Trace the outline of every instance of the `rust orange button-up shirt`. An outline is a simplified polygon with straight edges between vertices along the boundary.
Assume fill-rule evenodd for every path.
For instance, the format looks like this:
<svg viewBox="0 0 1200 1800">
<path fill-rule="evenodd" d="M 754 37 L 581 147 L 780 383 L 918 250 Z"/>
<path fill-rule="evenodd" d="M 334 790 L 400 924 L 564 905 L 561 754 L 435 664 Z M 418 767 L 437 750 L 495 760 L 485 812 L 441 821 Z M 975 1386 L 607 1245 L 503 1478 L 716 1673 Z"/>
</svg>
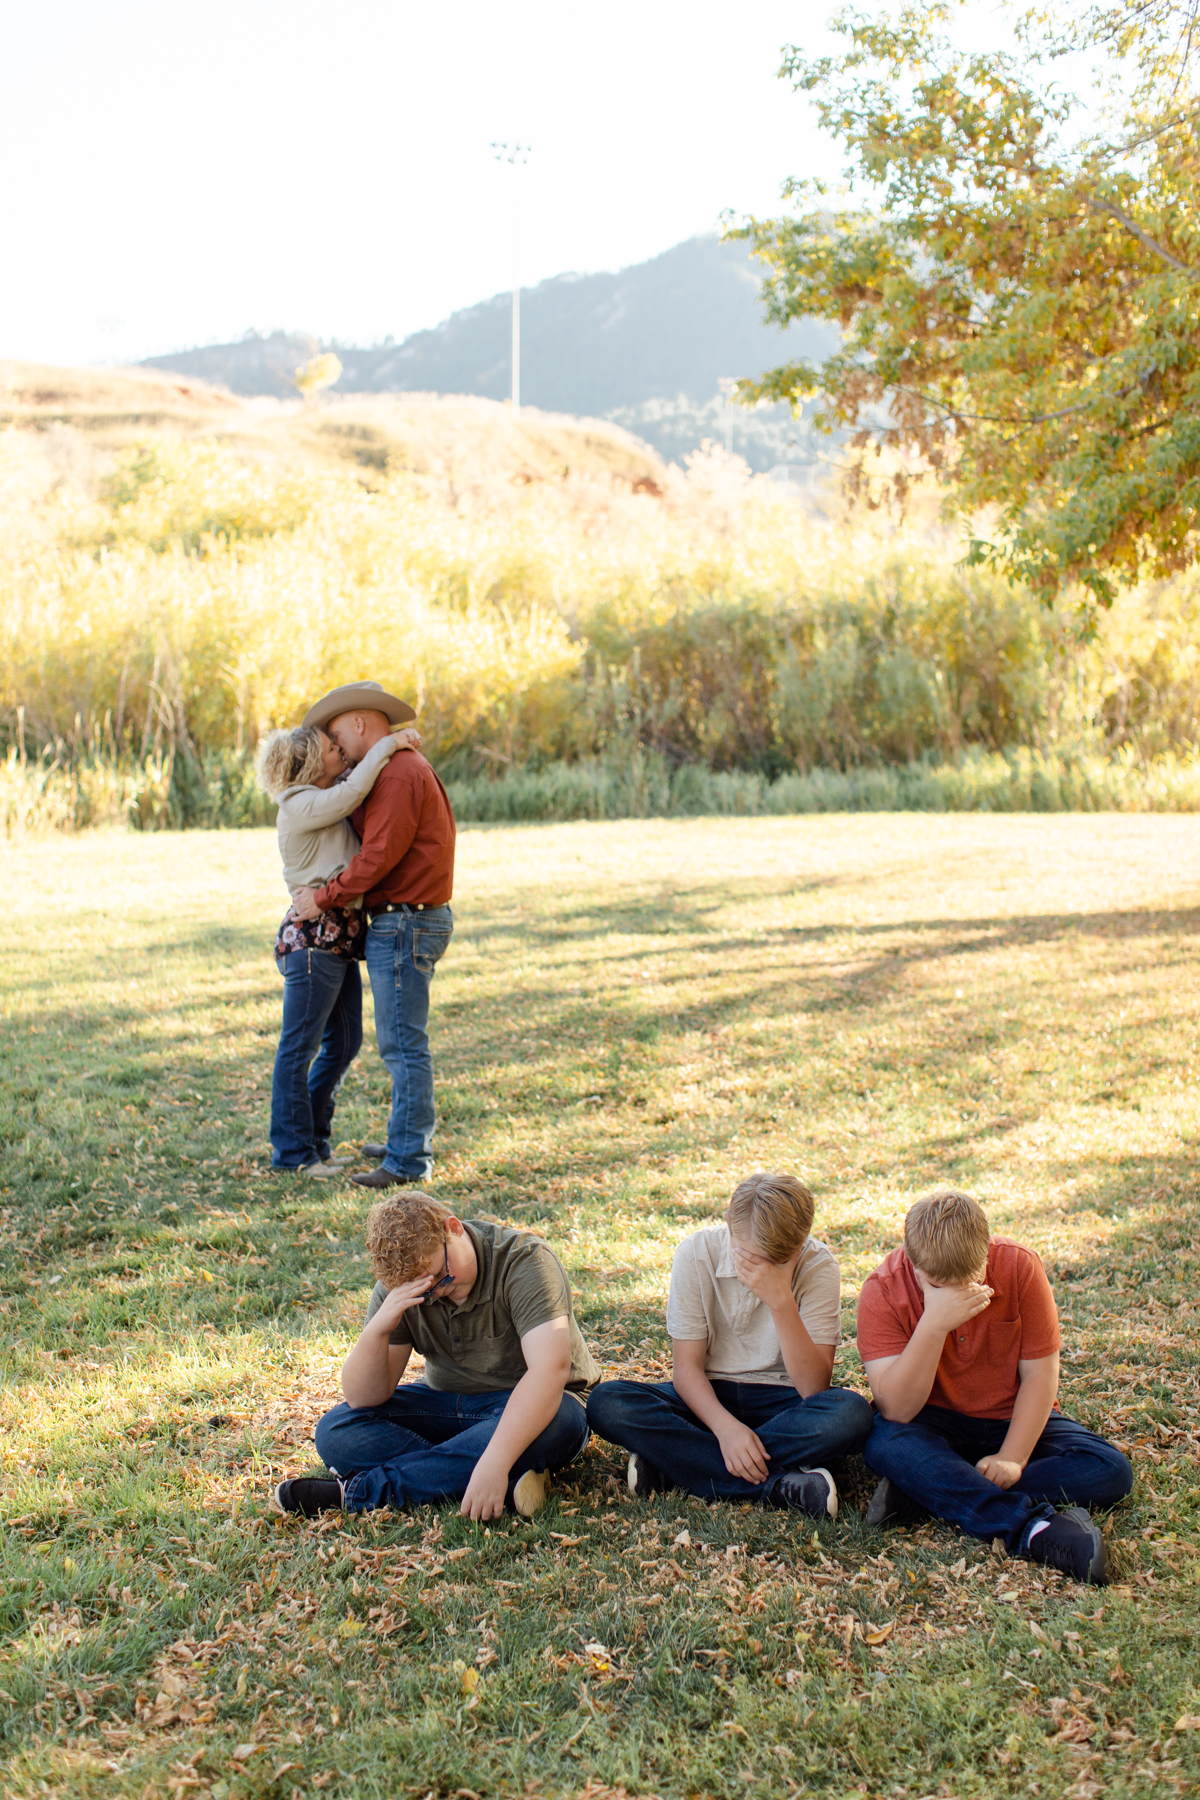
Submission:
<svg viewBox="0 0 1200 1800">
<path fill-rule="evenodd" d="M 362 847 L 343 872 L 315 893 L 316 905 L 324 911 L 362 896 L 368 911 L 389 903 L 433 906 L 447 904 L 452 896 L 456 827 L 448 796 L 432 767 L 419 753 L 409 751 L 392 757 L 382 769 L 362 808 L 351 819 L 362 840 Z"/>
<path fill-rule="evenodd" d="M 927 1404 L 979 1419 L 1010 1420 L 1020 1385 L 1019 1360 L 1040 1360 L 1058 1351 L 1061 1345 L 1056 1306 L 1038 1253 L 1009 1239 L 996 1236 L 989 1244 L 986 1279 L 994 1294 L 987 1309 L 947 1335 Z M 900 1246 L 864 1282 L 858 1301 L 858 1348 L 863 1362 L 902 1354 L 924 1312 L 925 1298 L 906 1252 Z"/>
</svg>

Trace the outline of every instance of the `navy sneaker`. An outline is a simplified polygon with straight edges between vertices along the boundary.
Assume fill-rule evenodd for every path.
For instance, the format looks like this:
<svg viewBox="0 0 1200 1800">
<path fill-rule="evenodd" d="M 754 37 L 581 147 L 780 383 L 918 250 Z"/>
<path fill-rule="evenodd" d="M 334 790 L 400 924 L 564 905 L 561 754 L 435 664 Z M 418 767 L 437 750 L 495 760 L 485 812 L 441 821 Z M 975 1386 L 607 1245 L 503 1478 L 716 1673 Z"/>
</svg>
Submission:
<svg viewBox="0 0 1200 1800">
<path fill-rule="evenodd" d="M 1058 1570 L 1079 1582 L 1105 1586 L 1109 1580 L 1108 1556 L 1101 1532 L 1083 1507 L 1073 1506 L 1060 1513 L 1028 1541 L 1020 1556 Z"/>
<path fill-rule="evenodd" d="M 819 1468 L 788 1470 L 779 1476 L 770 1492 L 768 1503 L 774 1507 L 800 1511 L 812 1516 L 835 1518 L 838 1510 L 838 1495 L 835 1481 L 827 1469 Z"/>
<path fill-rule="evenodd" d="M 902 1492 L 890 1478 L 885 1476 L 879 1482 L 872 1495 L 866 1511 L 865 1520 L 869 1526 L 880 1527 L 889 1519 L 894 1519 L 903 1509 L 905 1498 Z"/>
</svg>

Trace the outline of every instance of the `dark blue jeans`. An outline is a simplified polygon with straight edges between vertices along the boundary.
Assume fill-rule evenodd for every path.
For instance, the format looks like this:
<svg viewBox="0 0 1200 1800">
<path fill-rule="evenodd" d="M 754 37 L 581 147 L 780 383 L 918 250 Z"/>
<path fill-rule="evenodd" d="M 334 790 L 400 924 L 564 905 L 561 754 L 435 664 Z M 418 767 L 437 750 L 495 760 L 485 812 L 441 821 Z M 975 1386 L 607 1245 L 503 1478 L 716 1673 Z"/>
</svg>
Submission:
<svg viewBox="0 0 1200 1800">
<path fill-rule="evenodd" d="M 417 1183 L 427 1182 L 432 1172 L 432 1144 L 435 1126 L 433 1070 L 427 1030 L 431 984 L 437 963 L 449 944 L 453 926 L 452 910 L 447 906 L 415 911 L 407 907 L 375 918 L 366 935 L 366 960 L 372 987 L 378 1048 L 393 1083 L 384 1170 Z"/>
<path fill-rule="evenodd" d="M 321 1418 L 315 1432 L 316 1447 L 326 1466 L 346 1480 L 345 1504 L 348 1511 L 359 1512 L 385 1507 L 398 1509 L 462 1499 L 475 1466 L 493 1436 L 512 1390 L 483 1394 L 464 1394 L 432 1389 L 421 1382 L 399 1385 L 389 1401 L 376 1408 L 353 1408 L 343 1402 Z M 558 1470 L 582 1454 L 589 1436 L 584 1405 L 565 1391 L 556 1416 L 512 1465 L 510 1482 L 529 1470 Z"/>
<path fill-rule="evenodd" d="M 713 1392 L 728 1412 L 755 1431 L 769 1455 L 768 1480 L 757 1485 L 727 1472 L 716 1435 L 685 1406 L 671 1383 L 606 1382 L 593 1389 L 588 1401 L 588 1423 L 598 1436 L 646 1458 L 672 1484 L 702 1499 L 764 1501 L 783 1471 L 820 1464 L 861 1451 L 871 1427 L 872 1410 L 865 1398 L 849 1390 L 830 1389 L 804 1399 L 790 1386 L 717 1380 L 712 1381 Z"/>
<path fill-rule="evenodd" d="M 1134 1481 L 1131 1465 L 1120 1451 L 1073 1420 L 1052 1412 L 1019 1481 L 1006 1491 L 977 1471 L 975 1462 L 1000 1450 L 1010 1422 L 978 1419 L 928 1405 L 909 1423 L 892 1422 L 877 1416 L 864 1451 L 865 1462 L 880 1476 L 888 1476 L 910 1500 L 982 1540 L 1003 1537 L 1011 1554 L 1023 1551 L 1031 1524 L 1051 1518 L 1059 1505 L 1111 1506 L 1128 1494 Z"/>
<path fill-rule="evenodd" d="M 273 1074 L 270 1135 L 274 1168 L 297 1168 L 328 1159 L 337 1089 L 362 1044 L 362 987 L 358 963 L 324 950 L 301 950 L 276 959 L 284 980 L 283 1021 Z"/>
</svg>

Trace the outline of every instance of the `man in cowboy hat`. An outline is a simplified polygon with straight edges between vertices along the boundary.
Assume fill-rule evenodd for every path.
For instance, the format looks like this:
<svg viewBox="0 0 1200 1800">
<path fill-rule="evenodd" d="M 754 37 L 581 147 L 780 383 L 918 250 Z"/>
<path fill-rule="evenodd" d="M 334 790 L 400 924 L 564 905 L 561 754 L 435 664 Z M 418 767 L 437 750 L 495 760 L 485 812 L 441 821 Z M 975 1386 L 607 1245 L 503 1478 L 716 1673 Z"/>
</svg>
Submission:
<svg viewBox="0 0 1200 1800">
<path fill-rule="evenodd" d="M 392 1079 L 392 1101 L 386 1146 L 364 1145 L 364 1154 L 380 1158 L 380 1168 L 350 1178 L 366 1188 L 417 1187 L 430 1179 L 435 1115 L 432 1062 L 427 1031 L 430 986 L 436 965 L 451 940 L 455 822 L 446 790 L 427 761 L 414 751 L 384 764 L 362 808 L 352 816 L 363 845 L 344 871 L 318 890 L 298 889 L 292 905 L 302 919 L 361 896 L 368 919 L 366 961 L 373 991 L 378 1048 Z M 302 723 L 322 727 L 352 767 L 396 725 L 416 717 L 413 708 L 372 680 L 335 688 L 310 708 Z"/>
</svg>

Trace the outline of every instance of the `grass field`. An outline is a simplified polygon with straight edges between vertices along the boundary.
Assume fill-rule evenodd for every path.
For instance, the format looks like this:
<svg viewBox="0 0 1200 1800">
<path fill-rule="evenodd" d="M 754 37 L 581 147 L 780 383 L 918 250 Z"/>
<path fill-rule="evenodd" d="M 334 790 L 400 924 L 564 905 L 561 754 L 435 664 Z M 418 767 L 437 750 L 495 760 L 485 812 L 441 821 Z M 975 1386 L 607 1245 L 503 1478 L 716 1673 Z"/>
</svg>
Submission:
<svg viewBox="0 0 1200 1800">
<path fill-rule="evenodd" d="M 842 1260 L 847 1338 L 835 1379 L 864 1385 L 852 1338 L 854 1296 L 918 1191 L 948 1178 L 981 1195 L 995 1224 L 1043 1252 L 1064 1314 L 1064 1407 L 1130 1448 L 1138 1485 L 1109 1525 L 1116 1584 L 1086 1591 L 939 1527 L 883 1535 L 862 1523 L 866 1478 L 851 1469 L 834 1526 L 670 1496 L 648 1507 L 627 1499 L 616 1454 L 596 1442 L 538 1520 L 471 1527 L 451 1511 L 303 1524 L 268 1513 L 270 1482 L 315 1462 L 310 1439 L 368 1295 L 359 1190 L 274 1181 L 265 1171 L 266 1108 L 280 996 L 269 943 L 283 900 L 271 833 L 86 836 L 7 849 L 5 879 L 24 920 L 0 972 L 4 1407 L 0 1790 L 11 1796 L 495 1796 L 976 1795 L 1101 1796 L 1199 1791 L 1197 1351 L 1197 1029 L 1200 820 L 1186 816 L 875 816 L 473 828 L 461 838 L 456 938 L 436 978 L 433 1027 L 441 1110 L 437 1193 L 463 1212 L 537 1227 L 565 1260 L 604 1371 L 665 1372 L 662 1314 L 673 1242 L 719 1211 L 735 1179 L 756 1166 L 795 1169 L 818 1193 L 818 1229 Z M 382 1129 L 386 1085 L 369 1044 L 344 1091 L 343 1136 Z"/>
</svg>

